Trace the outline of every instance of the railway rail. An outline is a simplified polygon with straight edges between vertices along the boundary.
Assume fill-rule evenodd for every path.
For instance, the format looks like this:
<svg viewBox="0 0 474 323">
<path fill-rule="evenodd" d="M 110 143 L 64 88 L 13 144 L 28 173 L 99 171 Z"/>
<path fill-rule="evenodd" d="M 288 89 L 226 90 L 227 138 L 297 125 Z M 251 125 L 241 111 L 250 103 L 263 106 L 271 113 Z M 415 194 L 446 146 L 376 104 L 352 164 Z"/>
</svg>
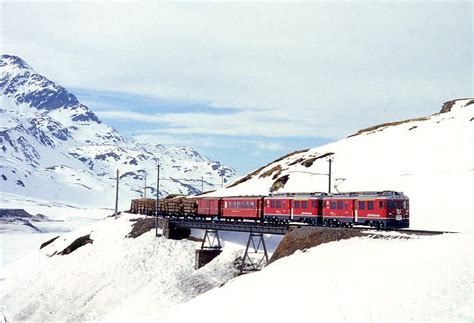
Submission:
<svg viewBox="0 0 474 323">
<path fill-rule="evenodd" d="M 283 235 L 290 231 L 305 227 L 312 227 L 311 225 L 303 224 L 280 224 L 266 223 L 247 221 L 226 221 L 197 219 L 167 218 L 172 226 L 182 228 L 211 230 L 241 232 L 270 234 Z M 434 235 L 456 233 L 451 231 L 436 231 L 428 230 L 406 229 L 400 229 L 396 230 L 390 229 L 376 229 L 369 227 L 362 226 L 360 227 L 343 227 L 347 230 L 362 231 L 372 231 L 375 233 L 386 232 L 401 233 L 417 235 Z M 330 229 L 338 230 L 341 228 L 327 227 L 325 228 Z"/>
</svg>

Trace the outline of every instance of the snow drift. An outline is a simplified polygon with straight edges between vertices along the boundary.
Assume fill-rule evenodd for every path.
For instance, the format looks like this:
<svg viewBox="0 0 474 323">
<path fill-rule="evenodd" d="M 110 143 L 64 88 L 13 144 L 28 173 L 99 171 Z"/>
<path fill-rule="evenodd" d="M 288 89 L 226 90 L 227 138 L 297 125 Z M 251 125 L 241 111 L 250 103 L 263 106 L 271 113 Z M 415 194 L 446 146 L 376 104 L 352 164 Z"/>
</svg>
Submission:
<svg viewBox="0 0 474 323">
<path fill-rule="evenodd" d="M 116 220 L 109 217 L 92 225 L 64 234 L 34 254 L 5 267 L 0 273 L 0 308 L 7 321 L 27 321 L 40 322 L 63 321 L 116 320 L 133 320 L 138 317 L 159 316 L 174 306 L 221 284 L 234 277 L 236 270 L 233 263 L 237 255 L 234 248 L 227 248 L 220 257 L 207 266 L 195 272 L 194 267 L 195 249 L 200 248 L 200 243 L 187 240 L 182 241 L 168 240 L 163 237 L 156 238 L 153 230 L 135 238 L 126 238 L 137 216 L 125 215 Z M 66 254 L 62 252 L 75 243 L 77 248 Z"/>
</svg>

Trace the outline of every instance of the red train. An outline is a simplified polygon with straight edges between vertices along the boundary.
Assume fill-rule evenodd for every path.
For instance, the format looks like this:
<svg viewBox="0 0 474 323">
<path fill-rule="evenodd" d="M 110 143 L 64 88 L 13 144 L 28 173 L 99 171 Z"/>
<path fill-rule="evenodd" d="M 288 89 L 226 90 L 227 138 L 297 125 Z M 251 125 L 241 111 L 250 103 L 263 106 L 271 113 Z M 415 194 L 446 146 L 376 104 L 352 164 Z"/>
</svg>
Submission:
<svg viewBox="0 0 474 323">
<path fill-rule="evenodd" d="M 382 191 L 380 192 L 356 192 L 336 194 L 319 193 L 315 194 L 290 194 L 266 196 L 213 197 L 204 197 L 196 199 L 197 206 L 192 214 L 177 214 L 173 216 L 180 216 L 200 218 L 216 218 L 222 221 L 238 221 L 251 220 L 269 223 L 306 223 L 311 225 L 334 226 L 366 225 L 381 228 L 409 228 L 409 198 L 400 192 L 390 191 Z"/>
</svg>

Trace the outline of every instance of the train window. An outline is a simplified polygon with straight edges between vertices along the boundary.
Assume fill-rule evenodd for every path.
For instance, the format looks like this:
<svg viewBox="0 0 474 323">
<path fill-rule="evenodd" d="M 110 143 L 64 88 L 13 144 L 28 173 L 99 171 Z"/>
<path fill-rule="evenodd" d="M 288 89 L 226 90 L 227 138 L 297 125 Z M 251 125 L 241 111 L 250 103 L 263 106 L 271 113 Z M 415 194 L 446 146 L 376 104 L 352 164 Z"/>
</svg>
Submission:
<svg viewBox="0 0 474 323">
<path fill-rule="evenodd" d="M 389 200 L 388 203 L 388 208 L 393 209 L 395 208 L 395 205 L 393 201 L 391 200 Z"/>
<path fill-rule="evenodd" d="M 302 201 L 302 207 L 303 209 L 307 209 L 307 201 Z"/>
<path fill-rule="evenodd" d="M 254 203 L 252 200 L 250 203 L 250 208 L 254 208 Z"/>
<path fill-rule="evenodd" d="M 369 210 L 373 210 L 374 208 L 374 201 L 368 201 L 367 204 L 367 209 Z"/>
<path fill-rule="evenodd" d="M 271 208 L 275 208 L 275 200 L 271 200 Z"/>
<path fill-rule="evenodd" d="M 295 201 L 295 203 L 294 207 L 296 208 L 300 208 L 300 202 L 299 201 Z"/>
<path fill-rule="evenodd" d="M 311 207 L 313 208 L 317 208 L 317 201 L 316 200 L 312 200 L 311 203 Z"/>
<path fill-rule="evenodd" d="M 337 209 L 339 210 L 343 209 L 343 201 L 337 201 Z"/>
<path fill-rule="evenodd" d="M 348 202 L 344 202 L 344 209 L 347 210 L 348 208 Z"/>
<path fill-rule="evenodd" d="M 383 209 L 384 205 L 383 201 L 379 201 L 379 208 L 382 209 Z"/>
<path fill-rule="evenodd" d="M 361 210 L 365 210 L 365 201 L 359 201 L 359 209 Z"/>
<path fill-rule="evenodd" d="M 330 204 L 330 208 L 334 210 L 335 208 L 336 210 L 336 202 L 335 201 L 331 201 Z"/>
<path fill-rule="evenodd" d="M 276 206 L 277 208 L 281 208 L 281 201 L 279 200 L 276 201 Z"/>
</svg>

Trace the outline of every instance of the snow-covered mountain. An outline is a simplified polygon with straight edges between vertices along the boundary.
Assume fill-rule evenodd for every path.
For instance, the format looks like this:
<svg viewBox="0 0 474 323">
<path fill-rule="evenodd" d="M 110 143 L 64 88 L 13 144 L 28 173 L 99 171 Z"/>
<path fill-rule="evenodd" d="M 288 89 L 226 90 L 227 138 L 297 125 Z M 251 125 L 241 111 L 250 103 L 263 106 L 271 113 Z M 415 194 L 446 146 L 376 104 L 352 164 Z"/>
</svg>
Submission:
<svg viewBox="0 0 474 323">
<path fill-rule="evenodd" d="M 79 102 L 77 98 L 63 87 L 38 74 L 18 56 L 2 55 L 0 59 L 0 192 L 10 193 L 44 199 L 94 206 L 112 206 L 113 202 L 115 170 L 120 169 L 122 205 L 129 203 L 129 199 L 141 196 L 143 191 L 145 171 L 148 175 L 148 196 L 155 193 L 156 164 L 161 164 L 161 177 L 166 178 L 160 184 L 160 195 L 172 193 L 192 194 L 200 192 L 203 178 L 204 190 L 215 189 L 236 175 L 234 170 L 219 163 L 208 159 L 189 147 L 168 147 L 158 144 L 141 144 L 132 142 L 124 138 L 115 130 L 101 121 L 89 108 Z"/>
<path fill-rule="evenodd" d="M 403 192 L 410 198 L 411 218 L 411 227 L 430 229 L 472 230 L 472 216 L 474 208 L 473 204 L 460 202 L 470 200 L 474 192 L 474 99 L 459 99 L 444 103 L 440 112 L 430 116 L 378 125 L 361 130 L 345 139 L 319 147 L 289 154 L 241 178 L 225 188 L 209 194 L 216 196 L 224 196 L 296 192 L 328 192 L 328 157 L 333 158 L 332 167 L 332 183 L 340 192 L 349 191 L 398 190 Z"/>
</svg>

